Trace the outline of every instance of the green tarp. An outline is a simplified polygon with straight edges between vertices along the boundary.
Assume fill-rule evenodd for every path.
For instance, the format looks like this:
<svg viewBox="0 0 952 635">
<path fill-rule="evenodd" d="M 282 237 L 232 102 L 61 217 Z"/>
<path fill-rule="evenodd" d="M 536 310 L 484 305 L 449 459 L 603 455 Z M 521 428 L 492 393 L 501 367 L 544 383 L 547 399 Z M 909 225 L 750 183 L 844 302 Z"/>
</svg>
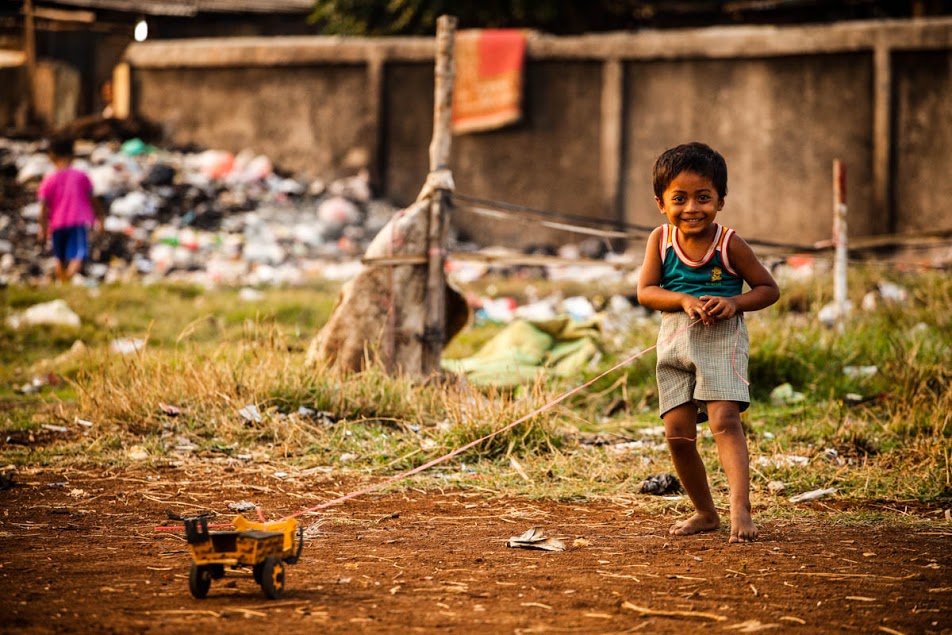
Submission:
<svg viewBox="0 0 952 635">
<path fill-rule="evenodd" d="M 513 386 L 534 381 L 541 373 L 550 376 L 564 377 L 576 374 L 588 364 L 599 352 L 599 327 L 596 319 L 578 323 L 567 317 L 543 321 L 515 320 L 471 357 L 460 359 L 443 359 L 441 365 L 446 371 L 464 374 L 471 383 L 479 385 Z"/>
</svg>

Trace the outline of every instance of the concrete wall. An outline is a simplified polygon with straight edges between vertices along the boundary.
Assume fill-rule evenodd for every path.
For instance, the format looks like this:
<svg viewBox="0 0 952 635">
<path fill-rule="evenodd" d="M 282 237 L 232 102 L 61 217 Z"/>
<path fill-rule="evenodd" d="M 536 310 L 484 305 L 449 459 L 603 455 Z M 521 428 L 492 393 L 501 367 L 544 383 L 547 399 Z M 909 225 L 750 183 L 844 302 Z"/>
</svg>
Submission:
<svg viewBox="0 0 952 635">
<path fill-rule="evenodd" d="M 934 230 L 952 227 L 952 108 L 952 52 L 948 51 L 899 53 L 894 56 L 896 137 L 894 162 L 895 188 L 892 201 L 896 230 L 901 232 Z"/>
<path fill-rule="evenodd" d="M 7 66 L 0 64 L 0 86 L 4 87 L 0 101 L 0 128 L 14 127 L 22 125 L 26 119 L 26 103 L 21 97 L 27 91 L 28 81 L 26 67 L 20 64 Z"/>
<path fill-rule="evenodd" d="M 161 124 L 170 140 L 178 144 L 194 143 L 204 147 L 229 149 L 236 152 L 246 147 L 270 157 L 282 168 L 311 177 L 334 177 L 354 167 L 354 163 L 365 163 L 369 152 L 368 138 L 376 132 L 367 128 L 366 101 L 359 98 L 365 87 L 364 67 L 349 65 L 319 67 L 147 69 L 133 72 L 133 112 Z"/>
<path fill-rule="evenodd" d="M 591 198 L 591 190 L 599 181 L 597 159 L 599 114 L 597 97 L 600 87 L 600 65 L 588 62 L 536 62 L 528 65 L 525 76 L 524 117 L 520 124 L 489 132 L 454 137 L 451 149 L 451 163 L 458 191 L 481 197 L 551 210 L 582 210 L 591 216 L 600 216 L 596 198 Z M 429 168 L 427 151 L 432 132 L 433 85 L 432 70 L 421 65 L 401 65 L 388 69 L 386 117 L 386 153 L 384 186 L 388 194 L 403 205 L 417 197 Z M 453 224 L 464 234 L 484 242 L 488 231 L 494 240 L 506 245 L 523 245 L 566 241 L 565 232 L 540 226 L 536 223 L 501 222 L 461 208 L 453 212 Z"/>
<path fill-rule="evenodd" d="M 736 227 L 745 237 L 810 243 L 829 237 L 832 223 L 832 161 L 837 157 L 848 165 L 850 229 L 860 235 L 885 231 L 872 216 L 870 189 L 872 111 L 870 102 L 872 71 L 869 58 L 856 54 L 757 59 L 660 61 L 629 65 L 627 78 L 625 202 L 626 218 L 637 224 L 656 224 L 663 220 L 655 204 L 650 175 L 655 159 L 665 149 L 689 140 L 705 141 L 720 151 L 728 161 L 728 196 L 721 219 L 726 225 Z"/>
<path fill-rule="evenodd" d="M 802 27 L 737 27 L 560 38 L 535 34 L 528 40 L 524 121 L 503 130 L 454 137 L 451 162 L 459 193 L 572 214 L 650 226 L 660 222 L 650 187 L 651 165 L 663 149 L 694 138 L 714 145 L 728 158 L 731 190 L 723 220 L 748 238 L 807 244 L 830 237 L 832 208 L 832 160 L 839 158 L 847 165 L 850 233 L 859 236 L 952 227 L 952 219 L 942 205 L 952 185 L 952 18 L 864 22 Z M 366 39 L 305 37 L 157 42 L 131 46 L 128 51 L 136 113 L 166 124 L 173 140 L 235 150 L 247 147 L 269 154 L 280 166 L 314 176 L 333 177 L 366 165 L 381 193 L 405 204 L 414 199 L 425 179 L 432 128 L 434 42 L 428 38 L 384 38 Z M 538 225 L 496 220 L 462 210 L 454 212 L 453 223 L 481 242 L 520 246 L 580 238 Z"/>
</svg>

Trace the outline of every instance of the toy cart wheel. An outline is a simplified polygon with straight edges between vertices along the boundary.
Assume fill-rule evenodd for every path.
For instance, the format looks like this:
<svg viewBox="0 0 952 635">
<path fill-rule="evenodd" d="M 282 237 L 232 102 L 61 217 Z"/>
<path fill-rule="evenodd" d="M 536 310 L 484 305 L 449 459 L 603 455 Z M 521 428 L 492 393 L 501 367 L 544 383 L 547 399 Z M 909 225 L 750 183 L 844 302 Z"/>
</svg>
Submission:
<svg viewBox="0 0 952 635">
<path fill-rule="evenodd" d="M 278 558 L 271 556 L 266 558 L 263 564 L 261 574 L 261 586 L 266 596 L 271 599 L 279 599 L 283 593 L 285 584 L 285 563 Z"/>
<path fill-rule="evenodd" d="M 197 599 L 204 599 L 207 595 L 211 585 L 212 577 L 212 572 L 209 566 L 192 563 L 189 575 L 189 588 L 192 595 Z"/>
</svg>

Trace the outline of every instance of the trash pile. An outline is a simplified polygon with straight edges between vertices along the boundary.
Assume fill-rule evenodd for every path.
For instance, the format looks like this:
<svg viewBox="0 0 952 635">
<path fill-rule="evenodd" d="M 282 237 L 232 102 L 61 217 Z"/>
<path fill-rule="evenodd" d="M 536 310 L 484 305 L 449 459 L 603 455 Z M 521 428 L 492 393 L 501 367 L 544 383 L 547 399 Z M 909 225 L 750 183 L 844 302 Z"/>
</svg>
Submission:
<svg viewBox="0 0 952 635">
<path fill-rule="evenodd" d="M 388 202 L 373 198 L 366 172 L 328 183 L 319 179 L 306 181 L 281 174 L 266 156 L 247 150 L 234 154 L 222 150 L 184 151 L 161 149 L 134 138 L 121 142 L 77 142 L 75 166 L 87 172 L 107 211 L 103 233 L 91 239 L 91 258 L 84 271 L 88 282 L 109 282 L 133 279 L 182 278 L 202 284 L 260 284 L 295 283 L 311 273 L 332 279 L 351 276 L 357 265 L 340 266 L 359 257 L 371 239 L 398 209 Z M 22 284 L 48 275 L 54 265 L 48 250 L 42 254 L 36 239 L 40 209 L 35 192 L 43 176 L 53 168 L 41 143 L 0 139 L 0 282 Z"/>
<path fill-rule="evenodd" d="M 236 154 L 222 150 L 174 149 L 158 147 L 135 137 L 125 140 L 77 141 L 74 166 L 86 171 L 107 212 L 103 233 L 91 236 L 91 256 L 81 280 L 87 284 L 143 280 L 174 279 L 210 286 L 217 284 L 242 285 L 294 284 L 310 278 L 347 280 L 359 270 L 359 259 L 368 245 L 399 208 L 388 201 L 374 197 L 367 172 L 328 182 L 321 179 L 305 180 L 281 172 L 267 156 L 246 149 Z M 0 284 L 27 283 L 49 278 L 54 265 L 49 249 L 41 250 L 36 240 L 40 207 L 35 194 L 42 177 L 52 169 L 43 142 L 0 139 Z M 450 260 L 446 267 L 451 277 L 464 284 L 492 272 L 563 280 L 635 282 L 631 272 L 641 254 L 606 254 L 603 241 L 589 238 L 578 244 L 538 247 L 567 261 L 584 256 L 604 264 L 563 264 L 515 267 L 500 263 Z M 493 256 L 535 253 L 463 242 L 450 228 L 449 245 L 452 251 L 480 251 Z M 486 306 L 486 313 L 498 313 L 503 307 Z"/>
</svg>

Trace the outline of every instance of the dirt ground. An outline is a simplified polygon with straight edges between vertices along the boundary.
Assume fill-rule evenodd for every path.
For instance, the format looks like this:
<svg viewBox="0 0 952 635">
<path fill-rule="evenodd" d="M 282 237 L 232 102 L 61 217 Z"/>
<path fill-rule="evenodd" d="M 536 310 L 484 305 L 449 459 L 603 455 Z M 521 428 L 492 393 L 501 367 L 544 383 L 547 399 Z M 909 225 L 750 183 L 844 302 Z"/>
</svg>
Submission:
<svg viewBox="0 0 952 635">
<path fill-rule="evenodd" d="M 853 526 L 832 523 L 822 513 L 813 519 L 761 521 L 762 540 L 750 545 L 728 546 L 726 530 L 694 537 L 671 537 L 665 534 L 674 517 L 647 513 L 635 495 L 627 502 L 542 502 L 502 497 L 478 486 L 427 492 L 408 486 L 398 493 L 369 494 L 303 518 L 308 534 L 301 562 L 288 567 L 286 593 L 279 600 L 267 600 L 246 569 L 214 581 L 207 599 L 194 600 L 188 590 L 189 563 L 183 532 L 156 532 L 154 526 L 166 524 L 164 510 L 228 512 L 227 502 L 253 501 L 272 519 L 303 510 L 358 487 L 358 483 L 319 472 L 279 479 L 261 470 L 201 465 L 105 471 L 49 468 L 19 471 L 14 486 L 0 492 L 0 633 L 287 633 L 598 633 L 773 632 L 952 633 L 952 528 L 940 509 L 910 509 L 894 503 L 871 504 L 869 509 L 920 518 L 922 523 Z M 559 552 L 506 548 L 506 540 L 536 525 L 565 542 L 567 550 Z"/>
</svg>

